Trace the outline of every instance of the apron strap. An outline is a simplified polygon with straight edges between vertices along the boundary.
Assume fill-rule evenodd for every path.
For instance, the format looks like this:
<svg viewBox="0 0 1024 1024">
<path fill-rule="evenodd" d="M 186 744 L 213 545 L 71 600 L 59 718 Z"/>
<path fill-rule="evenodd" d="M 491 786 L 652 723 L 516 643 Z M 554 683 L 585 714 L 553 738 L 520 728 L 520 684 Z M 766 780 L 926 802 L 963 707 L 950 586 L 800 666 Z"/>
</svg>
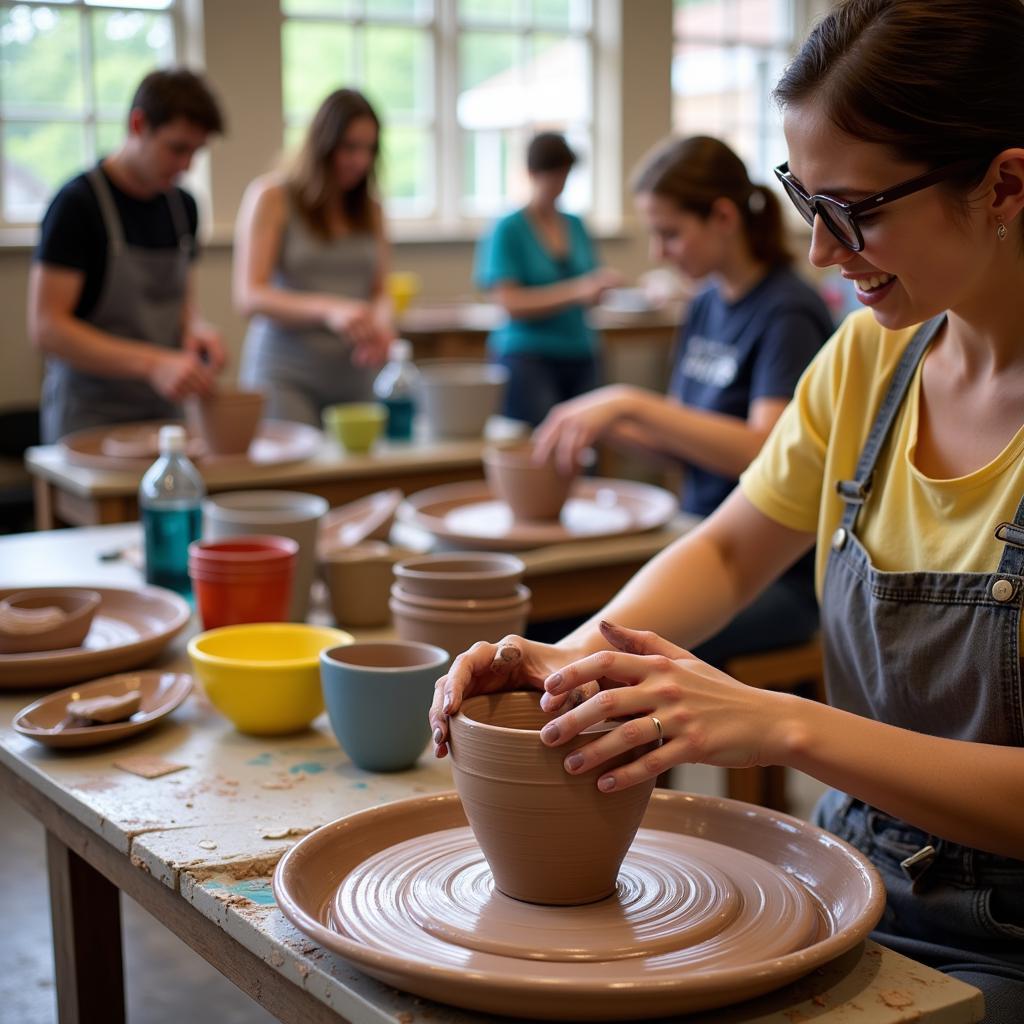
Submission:
<svg viewBox="0 0 1024 1024">
<path fill-rule="evenodd" d="M 842 526 L 852 533 L 860 509 L 869 496 L 876 462 L 906 395 L 919 363 L 936 334 L 945 321 L 945 314 L 940 314 L 920 326 L 903 353 L 861 452 L 853 480 L 841 480 L 836 482 L 836 489 L 844 503 Z"/>
<path fill-rule="evenodd" d="M 166 195 L 172 221 L 177 238 L 179 248 L 190 256 L 194 245 L 194 237 L 189 227 L 187 214 L 181 193 L 177 187 L 172 187 Z"/>
<path fill-rule="evenodd" d="M 1024 497 L 1022 497 L 1015 514 L 1013 521 L 1000 523 L 996 528 L 994 535 L 997 540 L 1003 543 L 1003 551 L 997 573 L 1009 575 L 1024 575 Z"/>
<path fill-rule="evenodd" d="M 124 234 L 120 217 L 117 212 L 109 185 L 101 168 L 98 164 L 87 173 L 87 178 L 96 196 L 108 238 L 108 244 L 111 254 L 122 249 L 124 245 Z"/>
</svg>

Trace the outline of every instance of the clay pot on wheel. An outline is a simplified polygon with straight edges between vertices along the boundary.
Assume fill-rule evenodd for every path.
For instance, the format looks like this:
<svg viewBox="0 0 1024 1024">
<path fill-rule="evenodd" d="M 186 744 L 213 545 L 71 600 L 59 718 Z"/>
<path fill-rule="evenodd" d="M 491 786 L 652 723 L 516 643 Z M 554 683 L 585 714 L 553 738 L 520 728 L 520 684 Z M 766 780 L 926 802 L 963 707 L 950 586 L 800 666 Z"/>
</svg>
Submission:
<svg viewBox="0 0 1024 1024">
<path fill-rule="evenodd" d="M 558 520 L 563 506 L 568 498 L 577 473 L 561 473 L 551 456 L 542 462 L 535 461 L 533 446 L 528 443 L 510 446 L 489 448 L 484 452 L 483 461 L 486 479 L 495 496 L 508 504 L 516 521 L 547 521 Z"/>
<path fill-rule="evenodd" d="M 634 838 L 654 788 L 655 780 L 606 794 L 596 789 L 597 778 L 609 769 L 628 762 L 654 748 L 654 744 L 628 751 L 585 775 L 568 775 L 562 763 L 569 753 L 616 727 L 617 723 L 600 723 L 561 747 L 549 748 L 540 741 L 539 730 L 553 718 L 539 707 L 540 693 L 519 691 L 471 697 L 450 720 L 450 746 L 455 784 L 472 829 L 493 874 L 495 887 L 507 896 L 528 902 L 555 905 L 578 905 L 604 899 L 614 891 L 620 866 Z"/>
</svg>

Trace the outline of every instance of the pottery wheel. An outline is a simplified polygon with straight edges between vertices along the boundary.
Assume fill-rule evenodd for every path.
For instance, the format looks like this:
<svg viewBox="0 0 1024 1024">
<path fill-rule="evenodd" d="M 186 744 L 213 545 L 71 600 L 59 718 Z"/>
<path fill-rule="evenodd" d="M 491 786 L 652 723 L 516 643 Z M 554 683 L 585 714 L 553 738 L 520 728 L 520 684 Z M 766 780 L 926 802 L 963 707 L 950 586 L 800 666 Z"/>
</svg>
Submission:
<svg viewBox="0 0 1024 1024">
<path fill-rule="evenodd" d="M 782 956 L 813 944 L 827 931 L 820 907 L 798 880 L 779 868 L 748 853 L 695 837 L 641 828 L 621 869 L 616 893 L 594 904 L 572 907 L 548 907 L 517 901 L 497 891 L 483 855 L 469 828 L 451 828 L 401 842 L 372 855 L 344 878 L 334 897 L 330 919 L 334 929 L 378 950 L 402 952 L 437 964 L 484 966 L 479 957 L 574 963 L 583 971 L 602 971 L 602 963 L 621 960 L 616 973 L 724 967 Z"/>
</svg>

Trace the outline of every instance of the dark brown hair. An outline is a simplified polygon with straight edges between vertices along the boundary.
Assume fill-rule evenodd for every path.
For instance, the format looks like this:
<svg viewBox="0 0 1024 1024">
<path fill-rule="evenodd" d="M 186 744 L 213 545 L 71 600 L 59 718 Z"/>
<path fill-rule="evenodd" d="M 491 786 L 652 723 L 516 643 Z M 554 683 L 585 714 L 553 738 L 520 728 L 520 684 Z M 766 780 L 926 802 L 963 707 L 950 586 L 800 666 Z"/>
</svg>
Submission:
<svg viewBox="0 0 1024 1024">
<path fill-rule="evenodd" d="M 178 67 L 154 71 L 145 76 L 137 87 L 129 109 L 141 109 L 149 127 L 154 130 L 178 118 L 184 118 L 207 132 L 222 134 L 224 130 L 224 118 L 218 103 L 209 86 L 204 79 L 187 68 Z"/>
<path fill-rule="evenodd" d="M 1024 144 L 1024 4 L 1019 0 L 841 0 L 815 27 L 783 75 L 773 94 L 782 107 L 814 100 L 837 128 L 856 139 L 887 146 L 898 159 L 934 167 L 965 160 L 977 160 L 946 186 L 963 193 L 981 181 L 993 157 L 1002 150 Z"/>
<path fill-rule="evenodd" d="M 374 207 L 370 197 L 375 181 L 375 167 L 379 146 L 380 121 L 368 100 L 358 91 L 351 89 L 339 89 L 328 95 L 318 109 L 307 131 L 302 145 L 288 178 L 289 190 L 295 205 L 312 232 L 325 239 L 329 234 L 328 210 L 339 201 L 333 180 L 333 157 L 352 122 L 361 118 L 369 118 L 376 126 L 378 138 L 374 153 L 374 162 L 364 180 L 341 196 L 342 211 L 348 224 L 357 230 L 368 231 L 374 227 Z"/>
<path fill-rule="evenodd" d="M 577 157 L 562 135 L 554 132 L 542 132 L 532 137 L 527 150 L 527 168 L 530 173 L 541 173 L 566 170 L 572 167 L 577 161 Z"/>
<path fill-rule="evenodd" d="M 715 201 L 721 197 L 732 201 L 739 210 L 747 242 L 755 259 L 771 267 L 790 265 L 793 257 L 786 244 L 780 203 L 774 193 L 762 185 L 753 184 L 741 159 L 722 141 L 705 135 L 685 138 L 672 138 L 662 143 L 645 159 L 634 173 L 631 184 L 633 194 L 649 193 L 670 200 L 680 209 L 706 219 L 710 214 Z"/>
</svg>

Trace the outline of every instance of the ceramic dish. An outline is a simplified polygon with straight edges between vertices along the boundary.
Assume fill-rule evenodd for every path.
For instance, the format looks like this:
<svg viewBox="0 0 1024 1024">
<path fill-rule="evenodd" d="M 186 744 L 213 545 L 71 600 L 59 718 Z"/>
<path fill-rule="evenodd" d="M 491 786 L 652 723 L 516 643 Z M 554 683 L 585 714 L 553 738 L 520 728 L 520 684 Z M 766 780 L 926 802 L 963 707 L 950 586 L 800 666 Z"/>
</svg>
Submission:
<svg viewBox="0 0 1024 1024">
<path fill-rule="evenodd" d="M 88 428 L 65 436 L 58 443 L 68 463 L 91 468 L 145 473 L 157 454 L 157 435 L 165 421 L 148 421 L 138 423 Z M 260 424 L 247 453 L 215 456 L 207 454 L 204 444 L 197 438 L 190 439 L 188 449 L 189 457 L 204 467 L 231 467 L 253 465 L 279 465 L 307 459 L 317 451 L 323 441 L 321 432 L 308 424 L 280 420 L 264 419 Z"/>
<path fill-rule="evenodd" d="M 330 510 L 322 519 L 319 526 L 318 551 L 320 558 L 325 558 L 332 549 L 353 547 L 368 540 L 387 541 L 396 511 L 403 498 L 401 489 L 394 488 L 378 492 Z"/>
<path fill-rule="evenodd" d="M 48 746 L 60 748 L 88 747 L 116 741 L 139 733 L 149 728 L 180 705 L 192 690 L 192 678 L 189 674 L 155 671 L 145 671 L 111 676 L 53 693 L 24 708 L 15 715 L 12 725 L 18 733 Z M 69 701 L 106 696 L 118 696 L 138 690 L 142 699 L 139 710 L 125 721 L 84 726 L 71 724 L 66 709 Z"/>
<path fill-rule="evenodd" d="M 56 651 L 0 655 L 0 689 L 51 687 L 132 669 L 149 662 L 186 626 L 192 611 L 184 599 L 171 591 L 157 587 L 122 588 L 92 587 L 102 598 L 83 646 Z M 0 599 L 27 588 L 22 587 L 0 588 Z"/>
<path fill-rule="evenodd" d="M 653 795 L 636 840 L 624 861 L 617 894 L 585 908 L 536 907 L 496 894 L 455 792 L 390 803 L 342 818 L 301 839 L 280 861 L 272 881 L 277 904 L 292 923 L 309 937 L 385 983 L 417 995 L 487 1013 L 549 1019 L 606 1020 L 681 1015 L 737 1002 L 771 991 L 827 963 L 864 940 L 883 913 L 884 884 L 865 857 L 843 841 L 796 818 L 736 801 L 660 790 Z M 779 900 L 765 900 L 766 914 L 734 898 L 749 865 L 775 878 Z M 795 934 L 785 907 L 802 904 L 796 930 L 804 935 L 801 948 L 780 952 L 777 932 Z M 736 927 L 736 914 L 753 914 L 751 928 Z M 730 930 L 739 952 L 715 940 Z"/>
<path fill-rule="evenodd" d="M 9 654 L 52 651 L 81 646 L 88 633 L 100 602 L 100 595 L 94 590 L 59 588 L 38 588 L 14 593 L 0 600 L 0 654 Z"/>
<path fill-rule="evenodd" d="M 559 519 L 549 522 L 515 521 L 507 504 L 496 499 L 486 482 L 478 481 L 443 485 L 412 494 L 399 508 L 397 518 L 421 528 L 441 539 L 468 548 L 499 550 L 520 550 L 562 543 L 640 533 L 665 526 L 678 512 L 678 498 L 662 488 L 638 482 L 596 478 L 581 478 L 576 481 Z"/>
</svg>

